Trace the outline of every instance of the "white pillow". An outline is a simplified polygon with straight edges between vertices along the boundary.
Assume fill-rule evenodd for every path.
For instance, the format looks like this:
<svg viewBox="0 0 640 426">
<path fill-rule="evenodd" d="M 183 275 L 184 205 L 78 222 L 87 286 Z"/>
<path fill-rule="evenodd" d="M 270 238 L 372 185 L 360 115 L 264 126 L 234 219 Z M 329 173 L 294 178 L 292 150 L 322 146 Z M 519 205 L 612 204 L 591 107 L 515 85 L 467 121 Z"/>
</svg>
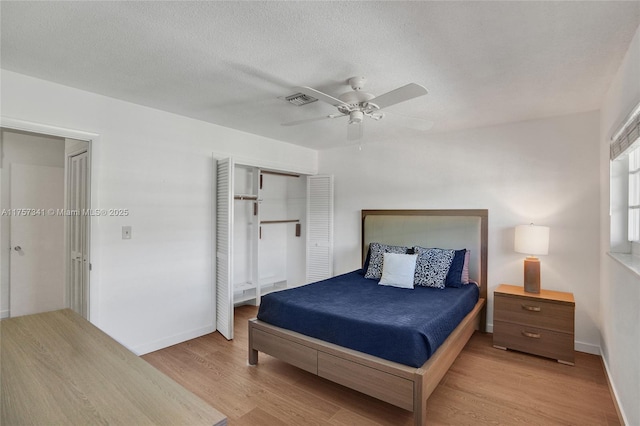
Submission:
<svg viewBox="0 0 640 426">
<path fill-rule="evenodd" d="M 414 277 L 417 259 L 417 255 L 413 254 L 384 253 L 383 259 L 382 275 L 378 285 L 392 286 L 396 287 L 414 289 Z"/>
</svg>

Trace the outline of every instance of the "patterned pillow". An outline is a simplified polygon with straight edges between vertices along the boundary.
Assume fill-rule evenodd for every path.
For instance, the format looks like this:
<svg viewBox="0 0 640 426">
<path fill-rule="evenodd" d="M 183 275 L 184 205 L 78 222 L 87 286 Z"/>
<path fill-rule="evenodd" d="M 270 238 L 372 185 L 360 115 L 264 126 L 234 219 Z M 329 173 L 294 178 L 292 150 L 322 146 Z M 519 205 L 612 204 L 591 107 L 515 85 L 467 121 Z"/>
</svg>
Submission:
<svg viewBox="0 0 640 426">
<path fill-rule="evenodd" d="M 409 249 L 408 247 L 400 246 L 393 246 L 374 242 L 370 244 L 370 254 L 369 263 L 365 274 L 365 278 L 376 279 L 380 279 L 382 275 L 383 257 L 384 253 L 389 253 L 404 254 L 408 253 Z"/>
<path fill-rule="evenodd" d="M 420 286 L 432 287 L 441 289 L 445 288 L 445 280 L 455 254 L 455 250 L 432 248 L 429 249 L 415 246 L 414 251 L 418 256 L 414 278 L 414 284 Z"/>
</svg>

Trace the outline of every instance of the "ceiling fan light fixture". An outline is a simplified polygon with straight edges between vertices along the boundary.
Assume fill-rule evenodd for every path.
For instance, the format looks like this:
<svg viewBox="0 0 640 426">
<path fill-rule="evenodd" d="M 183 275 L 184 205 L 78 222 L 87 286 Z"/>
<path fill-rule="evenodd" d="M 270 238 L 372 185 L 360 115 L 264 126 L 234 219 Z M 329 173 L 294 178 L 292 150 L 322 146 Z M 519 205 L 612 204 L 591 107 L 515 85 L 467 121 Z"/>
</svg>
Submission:
<svg viewBox="0 0 640 426">
<path fill-rule="evenodd" d="M 351 112 L 350 112 L 349 116 L 350 116 L 349 124 L 354 124 L 354 123 L 358 124 L 362 122 L 364 117 L 364 113 L 362 111 L 356 110 Z"/>
</svg>

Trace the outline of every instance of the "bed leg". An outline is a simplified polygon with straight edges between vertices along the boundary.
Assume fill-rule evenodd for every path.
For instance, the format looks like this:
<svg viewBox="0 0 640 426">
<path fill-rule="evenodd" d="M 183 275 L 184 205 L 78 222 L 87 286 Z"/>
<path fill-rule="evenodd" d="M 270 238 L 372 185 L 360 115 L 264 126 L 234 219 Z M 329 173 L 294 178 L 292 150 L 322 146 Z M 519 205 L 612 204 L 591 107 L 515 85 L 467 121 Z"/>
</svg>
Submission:
<svg viewBox="0 0 640 426">
<path fill-rule="evenodd" d="M 249 365 L 257 365 L 258 361 L 258 351 L 253 349 L 249 348 L 249 352 L 248 361 Z"/>
<path fill-rule="evenodd" d="M 253 335 L 252 331 L 253 327 L 253 323 L 255 322 L 255 319 L 249 320 L 248 325 L 248 361 L 249 365 L 257 365 L 258 361 L 258 351 L 253 348 Z"/>
<path fill-rule="evenodd" d="M 424 426 L 427 424 L 426 417 L 426 404 L 427 403 L 423 404 L 415 410 L 414 411 L 414 425 L 417 426 Z"/>
<path fill-rule="evenodd" d="M 418 374 L 414 379 L 414 408 L 413 412 L 414 416 L 414 426 L 422 426 L 426 425 L 426 407 L 427 399 L 424 395 L 424 379 L 425 379 L 423 374 Z"/>
</svg>

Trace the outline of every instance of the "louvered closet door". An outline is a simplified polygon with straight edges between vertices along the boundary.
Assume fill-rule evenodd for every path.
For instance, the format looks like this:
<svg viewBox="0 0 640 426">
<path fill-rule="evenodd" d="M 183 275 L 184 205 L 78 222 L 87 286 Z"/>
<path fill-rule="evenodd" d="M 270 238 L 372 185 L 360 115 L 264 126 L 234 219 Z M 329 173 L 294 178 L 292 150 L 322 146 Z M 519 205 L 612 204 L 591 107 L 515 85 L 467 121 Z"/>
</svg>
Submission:
<svg viewBox="0 0 640 426">
<path fill-rule="evenodd" d="M 234 214 L 233 209 L 234 163 L 232 158 L 217 161 L 216 182 L 216 267 L 215 275 L 216 283 L 216 315 L 217 329 L 223 336 L 229 340 L 233 338 L 233 267 L 232 263 L 233 243 L 232 231 Z"/>
<path fill-rule="evenodd" d="M 67 281 L 68 301 L 67 305 L 73 310 L 85 318 L 89 317 L 88 313 L 89 299 L 88 279 L 89 269 L 87 236 L 89 223 L 88 218 L 85 214 L 67 216 L 68 236 L 68 249 L 67 253 L 69 257 Z M 83 212 L 90 208 L 88 189 L 89 171 L 88 152 L 84 151 L 68 158 L 67 207 L 69 211 Z"/>
<path fill-rule="evenodd" d="M 333 274 L 333 176 L 322 175 L 307 177 L 307 257 L 306 262 L 307 268 L 307 281 L 312 282 L 330 278 Z"/>
</svg>

